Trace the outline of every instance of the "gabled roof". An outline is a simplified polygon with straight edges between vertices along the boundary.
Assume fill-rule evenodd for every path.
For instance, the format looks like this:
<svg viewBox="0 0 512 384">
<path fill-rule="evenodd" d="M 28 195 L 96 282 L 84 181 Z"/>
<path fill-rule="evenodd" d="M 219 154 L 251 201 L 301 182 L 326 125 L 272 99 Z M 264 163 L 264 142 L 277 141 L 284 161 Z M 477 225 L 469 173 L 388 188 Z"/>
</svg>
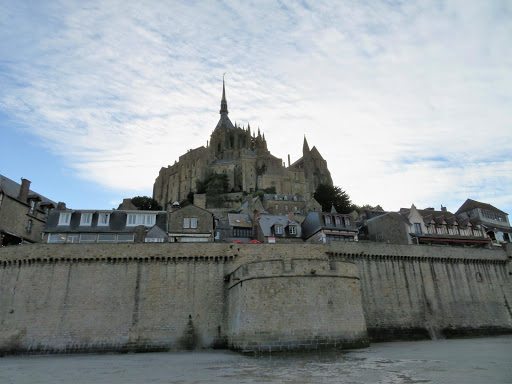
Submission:
<svg viewBox="0 0 512 384">
<path fill-rule="evenodd" d="M 507 213 L 500 210 L 490 204 L 477 201 L 468 198 L 456 212 L 455 214 L 457 215 L 471 210 L 475 208 L 479 208 L 488 210 L 508 215 Z"/>
<path fill-rule="evenodd" d="M 259 216 L 258 222 L 262 232 L 265 237 L 273 236 L 271 228 L 275 225 L 281 225 L 285 228 L 290 225 L 297 225 L 297 233 L 296 237 L 301 237 L 301 227 L 298 222 L 294 221 L 290 221 L 287 215 L 265 215 L 267 214 Z M 282 233 L 285 235 L 285 232 Z"/>
<path fill-rule="evenodd" d="M 0 190 L 6 195 L 14 199 L 18 200 L 21 185 L 18 183 L 0 174 Z M 53 204 L 54 206 L 58 205 L 55 202 L 37 193 L 30 189 L 29 192 L 29 197 L 34 198 L 39 198 L 43 205 Z"/>
</svg>

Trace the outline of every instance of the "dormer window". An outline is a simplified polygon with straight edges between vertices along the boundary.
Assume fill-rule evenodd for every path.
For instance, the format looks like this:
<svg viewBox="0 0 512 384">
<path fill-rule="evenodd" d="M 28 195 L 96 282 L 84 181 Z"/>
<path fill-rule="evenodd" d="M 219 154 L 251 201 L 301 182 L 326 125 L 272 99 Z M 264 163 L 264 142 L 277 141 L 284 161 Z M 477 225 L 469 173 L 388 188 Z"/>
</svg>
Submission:
<svg viewBox="0 0 512 384">
<path fill-rule="evenodd" d="M 327 224 L 331 224 L 332 220 L 331 222 L 331 217 L 328 215 L 326 215 L 325 218 L 325 223 Z"/>
<path fill-rule="evenodd" d="M 296 235 L 297 233 L 297 227 L 295 225 L 291 225 L 287 228 L 289 228 L 289 234 L 292 235 Z"/>
<path fill-rule="evenodd" d="M 99 213 L 98 216 L 98 226 L 108 226 L 109 224 L 110 217 L 110 213 Z"/>
<path fill-rule="evenodd" d="M 133 226 L 144 225 L 147 227 L 151 227 L 155 225 L 156 221 L 156 214 L 128 214 L 127 217 L 127 226 Z"/>
<path fill-rule="evenodd" d="M 92 213 L 81 213 L 80 226 L 90 226 L 92 221 Z"/>
<path fill-rule="evenodd" d="M 350 222 L 350 218 L 348 217 L 346 217 L 344 218 L 345 224 L 346 227 L 350 227 L 351 223 Z"/>
<path fill-rule="evenodd" d="M 336 216 L 335 218 L 335 222 L 336 226 L 337 226 L 341 225 L 341 221 L 339 216 Z"/>
<path fill-rule="evenodd" d="M 276 223 L 275 228 L 275 234 L 277 234 L 281 235 L 283 233 L 283 229 L 282 225 L 277 225 Z"/>
<path fill-rule="evenodd" d="M 69 225 L 70 223 L 71 216 L 71 212 L 61 212 L 59 216 L 59 220 L 58 225 Z"/>
</svg>

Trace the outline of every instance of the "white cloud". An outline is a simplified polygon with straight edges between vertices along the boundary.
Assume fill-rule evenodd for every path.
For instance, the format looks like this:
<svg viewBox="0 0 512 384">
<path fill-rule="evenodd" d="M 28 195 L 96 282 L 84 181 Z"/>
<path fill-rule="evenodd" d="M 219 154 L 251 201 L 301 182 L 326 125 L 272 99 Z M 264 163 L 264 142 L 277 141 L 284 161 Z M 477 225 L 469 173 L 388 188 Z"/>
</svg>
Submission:
<svg viewBox="0 0 512 384">
<path fill-rule="evenodd" d="M 81 177 L 121 191 L 149 190 L 160 168 L 172 163 L 187 150 L 205 144 L 217 121 L 222 73 L 227 71 L 227 93 L 231 119 L 263 129 L 272 153 L 284 158 L 290 153 L 293 161 L 299 158 L 305 133 L 311 146 L 316 145 L 328 163 L 335 183 L 347 190 L 356 203 L 379 203 L 389 210 L 411 205 L 446 205 L 454 211 L 467 197 L 480 199 L 512 212 L 510 168 L 512 87 L 512 49 L 507 37 L 512 35 L 511 11 L 508 2 L 391 3 L 385 2 L 256 2 L 159 2 L 98 1 L 89 3 L 57 2 L 28 11 L 15 3 L 10 4 L 0 30 L 6 38 L 0 47 L 3 56 L 0 108 L 23 123 L 53 151 L 61 155 Z M 20 33 L 9 33 L 15 27 Z"/>
</svg>

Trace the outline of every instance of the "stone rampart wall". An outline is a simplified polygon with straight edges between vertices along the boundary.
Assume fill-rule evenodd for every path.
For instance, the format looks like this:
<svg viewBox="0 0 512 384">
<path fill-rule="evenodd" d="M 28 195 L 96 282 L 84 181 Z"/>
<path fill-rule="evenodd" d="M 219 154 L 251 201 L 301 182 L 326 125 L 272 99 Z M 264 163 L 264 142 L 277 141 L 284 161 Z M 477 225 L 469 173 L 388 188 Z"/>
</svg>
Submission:
<svg viewBox="0 0 512 384">
<path fill-rule="evenodd" d="M 268 350 L 274 347 L 306 347 L 365 340 L 360 325 L 365 323 L 372 340 L 466 334 L 503 333 L 512 331 L 512 291 L 511 246 L 507 252 L 477 249 L 356 243 L 336 244 L 328 248 L 322 245 L 216 244 L 40 244 L 0 248 L 0 353 L 35 352 L 133 351 L 220 347 L 229 346 L 238 349 Z M 360 296 L 365 319 L 356 308 Z M 343 319 L 344 327 L 335 328 L 337 319 Z M 273 345 L 268 340 L 284 342 Z"/>
<path fill-rule="evenodd" d="M 369 243 L 358 244 L 334 244 L 330 246 L 331 254 L 334 259 L 353 260 L 358 267 L 361 278 L 362 298 L 369 337 L 374 341 L 383 340 L 446 337 L 468 335 L 482 335 L 512 333 L 512 276 L 509 259 L 505 251 L 446 247 L 392 245 Z"/>
</svg>

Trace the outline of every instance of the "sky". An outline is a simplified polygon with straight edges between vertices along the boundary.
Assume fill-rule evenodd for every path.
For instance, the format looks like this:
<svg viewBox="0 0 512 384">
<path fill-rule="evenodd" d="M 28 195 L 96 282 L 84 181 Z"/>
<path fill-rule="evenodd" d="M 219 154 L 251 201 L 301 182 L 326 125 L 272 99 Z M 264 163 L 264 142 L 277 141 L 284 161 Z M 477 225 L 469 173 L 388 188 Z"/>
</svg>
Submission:
<svg viewBox="0 0 512 384">
<path fill-rule="evenodd" d="M 270 152 L 286 161 L 289 153 L 292 163 L 302 156 L 303 138 L 318 149 L 327 162 L 335 185 L 345 190 L 356 204 L 380 205 L 387 211 L 415 205 L 420 208 L 445 206 L 454 213 L 467 198 L 487 202 L 512 215 L 512 1 L 393 1 L 389 0 L 353 1 L 160 1 L 102 0 L 96 1 L 0 0 L 0 174 L 19 182 L 21 176 L 32 181 L 32 190 L 75 209 L 111 209 L 127 196 L 150 195 L 160 168 L 174 163 L 185 151 L 205 145 L 218 120 L 224 72 L 230 120 L 265 133 Z"/>
</svg>

